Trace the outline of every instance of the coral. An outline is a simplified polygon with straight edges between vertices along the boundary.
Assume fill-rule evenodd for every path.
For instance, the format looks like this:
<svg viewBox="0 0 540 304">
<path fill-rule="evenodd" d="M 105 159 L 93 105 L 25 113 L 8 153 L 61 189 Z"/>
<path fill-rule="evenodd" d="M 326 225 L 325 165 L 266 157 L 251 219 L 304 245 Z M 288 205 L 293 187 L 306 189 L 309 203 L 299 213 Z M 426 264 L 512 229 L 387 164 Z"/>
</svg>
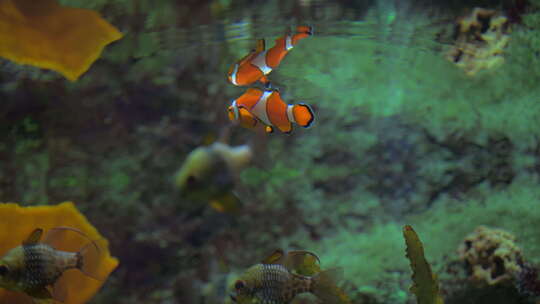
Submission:
<svg viewBox="0 0 540 304">
<path fill-rule="evenodd" d="M 508 30 L 508 22 L 507 18 L 494 10 L 479 8 L 475 8 L 469 16 L 460 18 L 457 22 L 455 37 L 456 37 L 455 46 L 448 51 L 447 58 L 465 71 L 467 75 L 473 76 L 483 69 L 489 69 L 500 65 L 504 60 L 502 56 L 503 50 L 508 44 L 509 39 Z"/>
<path fill-rule="evenodd" d="M 513 280 L 522 269 L 523 262 L 521 249 L 515 243 L 515 237 L 510 233 L 500 229 L 495 229 L 484 226 L 479 226 L 476 230 L 465 238 L 459 247 L 458 252 L 461 261 L 463 261 L 471 279 L 475 281 L 494 285 L 503 282 Z"/>
<path fill-rule="evenodd" d="M 95 240 L 103 251 L 103 259 L 92 272 L 98 277 L 106 279 L 109 275 L 118 265 L 118 260 L 110 256 L 108 248 L 108 242 L 101 235 L 75 207 L 71 201 L 54 206 L 22 207 L 13 203 L 4 204 L 0 205 L 0 240 L 0 255 L 21 244 L 35 228 L 42 228 L 46 232 L 53 227 L 65 226 L 77 228 L 87 235 L 90 239 Z M 73 304 L 85 303 L 99 290 L 104 282 L 89 278 L 79 271 L 66 271 L 56 284 L 64 284 L 66 291 L 66 303 Z M 57 243 L 58 249 L 74 252 L 80 250 L 87 241 L 75 236 L 67 236 Z M 0 302 L 16 304 L 23 300 L 19 294 L 0 289 Z"/>
</svg>

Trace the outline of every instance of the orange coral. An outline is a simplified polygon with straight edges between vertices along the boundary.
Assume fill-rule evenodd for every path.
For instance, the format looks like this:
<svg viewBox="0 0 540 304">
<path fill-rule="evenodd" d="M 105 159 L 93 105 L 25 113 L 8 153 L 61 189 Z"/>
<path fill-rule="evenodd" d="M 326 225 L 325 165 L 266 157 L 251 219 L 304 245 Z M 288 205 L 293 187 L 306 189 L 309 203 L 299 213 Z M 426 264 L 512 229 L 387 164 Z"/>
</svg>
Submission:
<svg viewBox="0 0 540 304">
<path fill-rule="evenodd" d="M 54 206 L 22 207 L 14 203 L 0 204 L 0 250 L 1 257 L 9 250 L 20 245 L 35 228 L 43 228 L 45 233 L 52 228 L 60 226 L 66 226 L 79 229 L 91 239 L 96 240 L 103 253 L 102 261 L 92 271 L 96 276 L 105 280 L 118 264 L 118 260 L 110 255 L 108 248 L 108 242 L 101 235 L 76 208 L 70 201 Z M 100 288 L 104 281 L 99 281 L 90 278 L 77 270 L 68 270 L 62 276 L 56 284 L 65 284 L 63 288 L 67 290 L 65 304 L 78 304 L 87 302 Z M 84 246 L 88 241 L 83 239 L 77 234 L 67 234 L 58 245 L 57 249 L 75 252 Z M 0 303 L 23 304 L 28 303 L 28 297 L 18 293 L 8 291 L 0 288 Z"/>
<path fill-rule="evenodd" d="M 470 274 L 470 278 L 478 282 L 484 282 L 490 285 L 497 284 L 504 281 L 513 280 L 522 269 L 523 262 L 521 250 L 515 243 L 515 237 L 511 234 L 503 230 L 490 228 L 483 226 L 479 226 L 473 233 L 467 236 L 459 247 L 458 252 L 461 260 L 465 262 L 466 268 Z"/>
<path fill-rule="evenodd" d="M 121 38 L 122 34 L 113 26 L 100 17 L 99 13 L 85 9 L 71 8 L 60 6 L 56 0 L 0 0 L 0 56 L 4 57 L 21 64 L 28 64 L 57 71 L 73 82 L 84 73 L 99 56 L 105 45 Z"/>
<path fill-rule="evenodd" d="M 494 10 L 475 8 L 469 16 L 460 18 L 457 22 L 455 46 L 451 48 L 447 54 L 447 59 L 453 62 L 464 70 L 468 76 L 472 76 L 483 69 L 489 69 L 498 66 L 504 62 L 503 53 L 503 49 L 507 46 L 509 39 L 508 33 L 509 29 L 508 19 Z"/>
</svg>

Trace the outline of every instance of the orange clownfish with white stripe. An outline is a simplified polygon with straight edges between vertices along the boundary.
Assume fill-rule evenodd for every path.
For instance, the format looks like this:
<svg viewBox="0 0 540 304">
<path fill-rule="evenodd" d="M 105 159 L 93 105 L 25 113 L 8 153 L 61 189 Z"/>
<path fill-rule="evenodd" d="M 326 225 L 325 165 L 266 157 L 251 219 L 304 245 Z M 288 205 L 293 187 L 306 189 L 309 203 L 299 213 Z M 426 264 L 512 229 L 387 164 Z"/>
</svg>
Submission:
<svg viewBox="0 0 540 304">
<path fill-rule="evenodd" d="M 296 44 L 301 39 L 311 36 L 313 32 L 311 26 L 298 26 L 294 35 L 288 34 L 275 40 L 275 46 L 265 51 L 265 40 L 261 39 L 257 41 L 256 49 L 251 51 L 250 53 L 236 63 L 229 69 L 228 76 L 228 81 L 237 86 L 245 86 L 253 83 L 259 81 L 268 86 L 269 82 L 266 75 L 279 65 L 285 56 Z"/>
<path fill-rule="evenodd" d="M 310 106 L 306 104 L 301 103 L 293 105 L 286 104 L 281 97 L 279 91 L 273 90 L 263 90 L 255 88 L 250 88 L 241 96 L 232 102 L 228 109 L 229 119 L 238 123 L 245 128 L 256 128 L 260 123 L 264 126 L 266 133 L 272 133 L 275 127 L 286 134 L 292 132 L 292 122 L 306 128 L 310 127 L 314 120 L 314 115 Z"/>
</svg>

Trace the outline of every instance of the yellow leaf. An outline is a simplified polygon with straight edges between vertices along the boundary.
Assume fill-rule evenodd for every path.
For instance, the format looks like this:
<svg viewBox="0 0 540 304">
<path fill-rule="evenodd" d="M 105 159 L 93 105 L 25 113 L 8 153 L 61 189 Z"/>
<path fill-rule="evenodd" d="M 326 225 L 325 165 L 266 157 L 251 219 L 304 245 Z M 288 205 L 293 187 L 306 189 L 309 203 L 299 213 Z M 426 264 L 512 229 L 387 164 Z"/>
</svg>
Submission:
<svg viewBox="0 0 540 304">
<path fill-rule="evenodd" d="M 82 74 L 88 70 L 91 65 L 100 55 L 106 45 L 121 38 L 122 34 L 113 26 L 100 17 L 98 13 L 92 10 L 64 7 L 58 4 L 57 0 L 0 0 L 0 56 L 21 64 L 27 64 L 56 71 L 64 75 L 68 80 L 75 81 Z"/>
</svg>

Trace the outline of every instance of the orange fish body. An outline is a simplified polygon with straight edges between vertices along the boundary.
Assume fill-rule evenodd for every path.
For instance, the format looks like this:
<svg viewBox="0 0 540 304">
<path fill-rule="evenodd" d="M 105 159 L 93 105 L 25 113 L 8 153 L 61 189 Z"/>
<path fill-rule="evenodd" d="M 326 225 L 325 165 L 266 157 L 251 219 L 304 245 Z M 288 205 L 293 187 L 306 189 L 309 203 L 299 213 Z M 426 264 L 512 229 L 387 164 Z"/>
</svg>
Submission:
<svg viewBox="0 0 540 304">
<path fill-rule="evenodd" d="M 257 44 L 257 48 L 232 66 L 229 70 L 228 75 L 228 81 L 237 86 L 246 86 L 258 81 L 264 84 L 270 83 L 266 77 L 272 70 L 278 66 L 285 56 L 296 44 L 300 40 L 313 34 L 311 26 L 298 26 L 296 34 L 292 35 L 288 34 L 275 40 L 275 46 L 265 51 L 265 44 L 263 39 L 259 40 Z"/>
<path fill-rule="evenodd" d="M 234 100 L 228 110 L 230 120 L 239 122 L 240 125 L 247 128 L 255 128 L 260 121 L 265 127 L 267 132 L 272 132 L 274 127 L 278 128 L 281 132 L 288 133 L 292 132 L 292 122 L 306 128 L 312 124 L 314 119 L 314 115 L 310 106 L 302 103 L 293 105 L 288 105 L 282 100 L 279 92 L 274 90 L 263 90 L 254 88 L 250 88 L 245 93 L 235 100 Z"/>
</svg>

